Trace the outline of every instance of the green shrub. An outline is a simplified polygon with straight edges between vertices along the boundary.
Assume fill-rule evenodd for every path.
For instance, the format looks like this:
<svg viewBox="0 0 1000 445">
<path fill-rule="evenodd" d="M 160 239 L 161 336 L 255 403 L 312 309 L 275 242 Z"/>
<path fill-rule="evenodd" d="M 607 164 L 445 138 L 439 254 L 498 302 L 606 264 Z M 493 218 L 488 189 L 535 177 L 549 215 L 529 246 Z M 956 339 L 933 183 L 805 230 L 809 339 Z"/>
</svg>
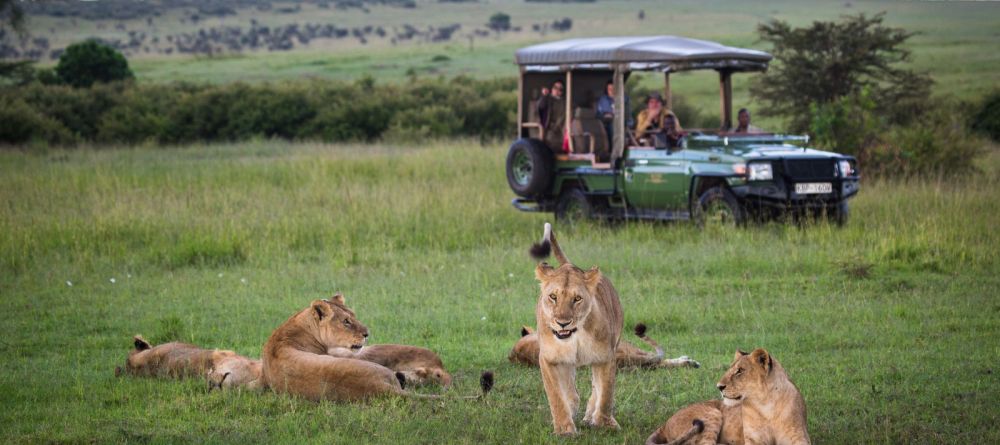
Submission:
<svg viewBox="0 0 1000 445">
<path fill-rule="evenodd" d="M 61 123 L 40 113 L 22 100 L 0 97 L 0 142 L 8 144 L 23 144 L 35 141 L 40 141 L 52 144 L 69 144 L 74 142 L 74 137 Z"/>
<path fill-rule="evenodd" d="M 862 173 L 880 176 L 902 176 L 963 173 L 974 169 L 974 161 L 983 151 L 984 143 L 968 131 L 957 106 L 944 100 L 934 101 L 939 104 L 935 113 L 927 113 L 906 125 L 891 125 L 878 111 L 874 101 L 863 90 L 861 94 L 849 96 L 826 105 L 812 107 L 811 130 L 816 145 L 825 149 L 858 157 Z"/>
<path fill-rule="evenodd" d="M 134 76 L 125 58 L 118 50 L 92 39 L 69 45 L 61 56 L 55 70 L 61 79 L 68 84 L 77 87 L 88 87 L 96 83 L 101 83 L 134 78 Z"/>
<path fill-rule="evenodd" d="M 971 127 L 974 131 L 990 138 L 995 142 L 1000 142 L 1000 90 L 996 90 L 985 98 L 980 106 L 971 117 Z"/>
</svg>

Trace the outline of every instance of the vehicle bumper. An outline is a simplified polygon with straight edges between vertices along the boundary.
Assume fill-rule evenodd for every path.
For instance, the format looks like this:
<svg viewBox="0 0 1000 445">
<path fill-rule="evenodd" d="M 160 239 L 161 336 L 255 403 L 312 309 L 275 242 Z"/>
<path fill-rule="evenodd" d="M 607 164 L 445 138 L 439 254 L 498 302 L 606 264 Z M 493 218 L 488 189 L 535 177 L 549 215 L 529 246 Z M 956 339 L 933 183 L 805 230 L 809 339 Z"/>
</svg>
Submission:
<svg viewBox="0 0 1000 445">
<path fill-rule="evenodd" d="M 833 192 L 820 194 L 799 194 L 795 192 L 795 182 L 789 181 L 772 181 L 731 186 L 733 193 L 744 203 L 763 207 L 768 207 L 780 209 L 797 209 L 822 208 L 834 206 L 858 194 L 860 183 L 859 178 L 838 178 L 827 180 L 813 180 L 801 182 L 831 182 Z"/>
</svg>

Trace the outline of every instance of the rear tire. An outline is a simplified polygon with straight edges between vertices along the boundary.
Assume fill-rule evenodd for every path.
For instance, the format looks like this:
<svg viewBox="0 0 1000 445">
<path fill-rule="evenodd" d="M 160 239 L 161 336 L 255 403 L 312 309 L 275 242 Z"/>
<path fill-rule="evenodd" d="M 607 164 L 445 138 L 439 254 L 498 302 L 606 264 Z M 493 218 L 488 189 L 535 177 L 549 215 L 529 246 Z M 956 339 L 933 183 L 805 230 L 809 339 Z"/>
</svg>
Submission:
<svg viewBox="0 0 1000 445">
<path fill-rule="evenodd" d="M 743 226 L 746 222 L 747 216 L 746 210 L 740 204 L 736 197 L 725 187 L 717 186 L 707 190 L 700 196 L 697 204 L 694 209 L 694 218 L 697 225 L 703 228 L 708 226 L 729 227 Z"/>
<path fill-rule="evenodd" d="M 509 186 L 517 195 L 527 198 L 534 198 L 545 195 L 549 191 L 553 174 L 554 159 L 551 150 L 540 141 L 532 139 L 519 139 L 513 143 L 509 149 L 506 160 L 506 173 Z"/>
</svg>

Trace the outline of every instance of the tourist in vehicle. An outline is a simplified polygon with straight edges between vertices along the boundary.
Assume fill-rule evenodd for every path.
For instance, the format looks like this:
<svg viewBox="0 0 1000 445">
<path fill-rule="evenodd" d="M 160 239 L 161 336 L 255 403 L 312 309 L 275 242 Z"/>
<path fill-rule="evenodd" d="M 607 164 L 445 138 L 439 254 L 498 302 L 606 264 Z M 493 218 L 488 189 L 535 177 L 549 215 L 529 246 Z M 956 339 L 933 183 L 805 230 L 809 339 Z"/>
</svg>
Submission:
<svg viewBox="0 0 1000 445">
<path fill-rule="evenodd" d="M 605 128 L 608 139 L 608 146 L 613 145 L 613 124 L 615 112 L 615 100 L 614 85 L 612 81 L 608 81 L 606 85 L 605 94 L 599 97 L 597 102 L 596 109 L 597 116 L 602 122 Z M 634 124 L 633 119 L 626 112 L 626 128 L 631 128 Z M 624 110 L 630 110 L 629 97 L 625 95 L 624 100 L 625 103 Z"/>
<path fill-rule="evenodd" d="M 749 111 L 745 108 L 741 108 L 738 112 L 737 118 L 738 120 L 738 124 L 737 128 L 732 131 L 735 133 L 759 133 L 761 132 L 760 128 L 751 125 L 751 117 Z"/>
<path fill-rule="evenodd" d="M 539 102 L 539 115 L 541 119 L 541 124 L 544 129 L 544 139 L 549 148 L 557 152 L 561 151 L 564 143 L 565 125 L 565 100 L 563 96 L 563 85 L 561 81 L 557 81 L 552 84 L 549 96 L 544 96 Z"/>
<path fill-rule="evenodd" d="M 549 88 L 544 85 L 541 89 L 541 94 L 534 103 L 535 111 L 541 125 L 544 127 L 547 117 L 547 113 L 545 113 L 545 107 L 543 104 L 548 98 L 550 94 Z"/>
<path fill-rule="evenodd" d="M 664 148 L 669 149 L 682 148 L 683 144 L 683 139 L 687 134 L 681 130 L 679 121 L 676 116 L 672 111 L 668 111 L 663 123 L 663 132 L 656 135 L 656 139 L 655 148 Z"/>
<path fill-rule="evenodd" d="M 679 120 L 674 113 L 663 106 L 663 100 L 659 93 L 653 92 L 646 98 L 647 107 L 637 115 L 636 139 L 643 143 L 643 139 L 647 139 L 644 145 L 656 145 L 649 135 L 655 133 L 662 133 L 665 128 L 664 121 L 667 116 L 673 116 L 677 133 L 682 131 Z"/>
</svg>

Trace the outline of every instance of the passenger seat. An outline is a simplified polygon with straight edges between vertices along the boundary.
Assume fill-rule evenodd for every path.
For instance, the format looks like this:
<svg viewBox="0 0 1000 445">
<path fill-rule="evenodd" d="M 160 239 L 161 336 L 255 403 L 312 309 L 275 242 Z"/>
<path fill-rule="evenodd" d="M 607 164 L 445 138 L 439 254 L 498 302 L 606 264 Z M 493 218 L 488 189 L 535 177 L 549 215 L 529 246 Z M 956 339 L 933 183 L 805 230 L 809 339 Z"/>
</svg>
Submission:
<svg viewBox="0 0 1000 445">
<path fill-rule="evenodd" d="M 596 116 L 595 109 L 579 107 L 575 109 L 574 116 L 571 126 L 571 135 L 573 139 L 574 153 L 584 154 L 589 153 L 594 153 L 598 161 L 606 162 L 610 156 L 610 152 L 608 144 L 608 138 L 603 124 Z"/>
</svg>

